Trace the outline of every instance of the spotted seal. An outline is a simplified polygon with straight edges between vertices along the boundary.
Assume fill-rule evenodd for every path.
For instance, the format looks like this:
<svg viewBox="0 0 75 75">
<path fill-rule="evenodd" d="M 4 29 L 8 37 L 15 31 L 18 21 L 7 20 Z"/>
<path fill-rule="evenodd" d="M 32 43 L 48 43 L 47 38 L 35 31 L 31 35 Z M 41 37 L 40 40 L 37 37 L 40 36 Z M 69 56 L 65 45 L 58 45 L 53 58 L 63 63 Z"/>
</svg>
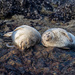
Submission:
<svg viewBox="0 0 75 75">
<path fill-rule="evenodd" d="M 23 50 L 32 46 L 33 46 L 41 41 L 41 36 L 39 32 L 34 28 L 30 26 L 26 25 L 21 25 L 23 26 L 20 26 L 15 29 L 11 32 L 9 32 L 3 35 L 7 37 L 11 36 L 13 43 L 13 44 L 17 46 L 18 48 Z M 10 47 L 9 45 L 8 47 Z"/>
<path fill-rule="evenodd" d="M 58 48 L 65 47 L 69 47 L 75 45 L 75 36 L 69 32 L 68 33 L 65 29 L 59 28 L 53 28 L 46 30 L 42 35 L 42 44 L 47 47 L 51 46 L 56 47 L 60 47 Z"/>
</svg>

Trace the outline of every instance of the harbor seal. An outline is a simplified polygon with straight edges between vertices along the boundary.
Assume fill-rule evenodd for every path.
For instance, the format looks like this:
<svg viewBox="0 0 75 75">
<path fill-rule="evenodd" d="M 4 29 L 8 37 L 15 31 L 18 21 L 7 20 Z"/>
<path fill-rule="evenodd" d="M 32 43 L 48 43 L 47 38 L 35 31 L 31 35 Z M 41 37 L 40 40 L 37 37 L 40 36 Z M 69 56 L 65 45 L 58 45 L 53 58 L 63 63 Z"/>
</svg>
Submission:
<svg viewBox="0 0 75 75">
<path fill-rule="evenodd" d="M 50 46 L 62 48 L 63 47 L 70 47 L 75 45 L 75 36 L 69 32 L 68 33 L 65 29 L 59 28 L 53 28 L 46 30 L 42 35 L 42 43 L 45 47 L 49 47 Z"/>
<path fill-rule="evenodd" d="M 9 32 L 3 35 L 7 37 L 11 36 L 14 46 L 15 45 L 20 49 L 24 50 L 25 49 L 35 45 L 35 44 L 40 42 L 41 40 L 41 36 L 39 32 L 34 28 L 27 25 L 23 25 L 16 28 L 16 29 L 11 32 Z M 8 47 L 10 47 L 9 45 Z"/>
</svg>

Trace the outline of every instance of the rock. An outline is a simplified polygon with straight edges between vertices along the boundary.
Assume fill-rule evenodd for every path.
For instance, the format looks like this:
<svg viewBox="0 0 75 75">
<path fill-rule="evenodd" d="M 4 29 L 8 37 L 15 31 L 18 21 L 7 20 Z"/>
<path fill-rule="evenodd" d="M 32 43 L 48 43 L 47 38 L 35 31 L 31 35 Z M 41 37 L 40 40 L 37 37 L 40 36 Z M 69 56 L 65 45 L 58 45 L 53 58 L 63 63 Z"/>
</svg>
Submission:
<svg viewBox="0 0 75 75">
<path fill-rule="evenodd" d="M 43 71 L 45 72 L 43 73 L 49 73 L 49 67 L 45 67 Z"/>
<path fill-rule="evenodd" d="M 7 72 L 5 68 L 0 66 L 0 75 L 4 75 L 8 73 Z"/>
<path fill-rule="evenodd" d="M 19 67 L 18 70 L 22 73 L 20 74 L 25 74 L 26 72 L 24 68 L 25 67 Z"/>
<path fill-rule="evenodd" d="M 4 16 L 4 17 L 8 15 L 9 17 L 11 13 L 12 15 L 12 3 L 13 5 L 12 0 L 9 1 L 5 0 L 0 0 L 1 7 L 0 8 L 0 18 Z"/>
<path fill-rule="evenodd" d="M 17 69 L 10 65 L 6 65 L 4 66 L 8 71 L 11 70 L 15 71 Z"/>
<path fill-rule="evenodd" d="M 75 60 L 73 60 L 67 65 L 66 66 L 66 67 L 61 70 L 62 74 L 66 75 L 64 74 L 73 75 L 74 75 L 75 71 L 74 67 L 75 65 Z"/>
<path fill-rule="evenodd" d="M 36 52 L 35 55 L 36 58 L 39 58 L 43 55 L 39 52 Z"/>
<path fill-rule="evenodd" d="M 18 73 L 14 71 L 11 71 L 7 74 L 12 75 L 21 75 L 21 73 Z"/>
<path fill-rule="evenodd" d="M 48 55 L 47 51 L 43 50 L 42 54 L 44 58 L 45 57 L 48 57 Z"/>
<path fill-rule="evenodd" d="M 45 65 L 44 59 L 40 58 L 39 58 L 37 63 L 36 68 L 43 68 Z"/>
<path fill-rule="evenodd" d="M 8 53 L 9 50 L 3 49 L 4 50 L 0 49 L 0 57 L 1 57 L 7 53 Z"/>
<path fill-rule="evenodd" d="M 73 0 L 67 0 L 69 1 L 65 0 L 64 1 L 60 0 L 50 0 L 52 1 L 48 0 L 44 0 L 40 1 L 36 0 L 37 1 L 33 0 L 9 0 L 11 1 L 7 0 L 1 0 L 0 3 L 0 19 L 2 19 L 10 17 L 15 14 L 20 14 L 25 16 L 25 18 L 32 19 L 39 19 L 41 14 L 42 17 L 42 15 L 46 16 L 45 15 L 49 16 L 47 15 L 52 15 L 53 17 L 53 18 L 57 18 L 61 20 L 67 19 L 68 20 L 72 18 L 73 19 L 74 19 L 73 14 L 74 16 L 74 11 L 73 10 L 74 6 L 71 5 L 70 6 L 72 7 L 72 9 L 69 7 L 66 9 L 65 7 L 67 6 L 65 6 L 67 3 L 68 7 L 70 5 L 69 4 L 73 4 L 74 5 L 75 1 Z M 59 11 L 59 13 L 55 11 L 58 11 L 58 8 L 60 8 Z M 62 8 L 64 5 L 64 13 L 63 12 L 63 8 Z M 64 14 L 66 15 L 64 17 L 63 13 Z M 54 16 L 53 16 L 53 12 L 54 12 Z M 70 13 L 71 10 L 72 13 Z"/>
<path fill-rule="evenodd" d="M 0 62 L 3 62 L 9 59 L 9 57 L 10 59 L 12 55 L 17 53 L 15 52 L 17 51 L 12 50 L 10 51 L 1 57 L 0 58 Z"/>
<path fill-rule="evenodd" d="M 20 67 L 18 66 L 22 66 L 21 60 L 15 56 L 14 57 L 16 58 L 11 57 L 13 58 L 8 60 L 10 61 L 6 62 L 10 65 L 15 66 L 13 65 Z"/>
<path fill-rule="evenodd" d="M 4 41 L 1 39 L 0 40 L 0 48 L 4 47 L 3 46 L 2 42 Z"/>
</svg>

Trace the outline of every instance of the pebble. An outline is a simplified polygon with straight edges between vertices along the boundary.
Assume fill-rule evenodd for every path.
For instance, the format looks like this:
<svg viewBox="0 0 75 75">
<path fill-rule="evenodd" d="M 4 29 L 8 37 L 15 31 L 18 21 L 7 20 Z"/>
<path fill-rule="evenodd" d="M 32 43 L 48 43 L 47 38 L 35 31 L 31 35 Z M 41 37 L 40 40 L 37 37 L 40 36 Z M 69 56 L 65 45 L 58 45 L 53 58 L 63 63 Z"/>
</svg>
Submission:
<svg viewBox="0 0 75 75">
<path fill-rule="evenodd" d="M 3 45 L 2 42 L 3 44 L 3 39 L 0 39 L 0 48 L 4 47 L 3 46 Z"/>
</svg>

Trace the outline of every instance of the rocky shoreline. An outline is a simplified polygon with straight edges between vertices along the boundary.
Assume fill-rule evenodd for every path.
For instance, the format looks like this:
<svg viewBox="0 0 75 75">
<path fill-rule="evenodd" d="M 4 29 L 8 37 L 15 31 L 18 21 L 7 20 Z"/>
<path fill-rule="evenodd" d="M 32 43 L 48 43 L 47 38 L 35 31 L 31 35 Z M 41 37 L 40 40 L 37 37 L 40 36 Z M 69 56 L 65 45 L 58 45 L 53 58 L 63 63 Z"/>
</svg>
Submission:
<svg viewBox="0 0 75 75">
<path fill-rule="evenodd" d="M 51 47 L 47 48 L 40 44 L 38 44 L 33 47 L 28 49 L 23 52 L 20 51 L 16 48 L 8 48 L 6 47 L 6 43 L 7 43 L 11 42 L 12 44 L 12 40 L 9 38 L 7 38 L 3 37 L 3 34 L 9 31 L 11 31 L 15 29 L 17 27 L 24 24 L 31 26 L 37 29 L 41 34 L 46 30 L 49 28 L 58 27 L 63 28 L 69 31 L 75 35 L 75 20 L 71 20 L 71 21 L 65 23 L 61 22 L 54 22 L 52 21 L 50 22 L 48 17 L 46 17 L 42 20 L 37 19 L 35 20 L 29 19 L 25 19 L 24 16 L 20 15 L 13 15 L 11 19 L 1 20 L 0 23 L 1 26 L 0 31 L 0 74 L 9 75 L 37 75 L 64 75 L 68 74 L 69 75 L 74 75 L 75 73 L 75 49 L 65 50 L 66 49 L 52 48 Z"/>
<path fill-rule="evenodd" d="M 49 16 L 50 18 L 50 20 L 60 21 L 58 20 L 62 21 L 66 21 L 65 22 L 70 20 L 75 19 L 75 1 L 73 0 L 67 0 L 69 1 L 65 0 L 64 1 L 62 0 L 39 0 L 41 1 L 37 0 L 36 1 L 34 0 L 0 0 L 0 19 L 4 19 L 10 17 L 15 14 L 22 15 L 24 15 L 25 18 L 30 19 L 39 19 L 41 15 L 42 19 L 44 16 Z"/>
<path fill-rule="evenodd" d="M 75 73 L 75 49 L 63 49 L 51 47 L 45 48 L 42 44 L 38 44 L 24 51 L 23 52 L 19 50 L 15 47 L 16 48 L 10 48 L 6 47 L 6 43 L 11 43 L 12 45 L 12 41 L 11 38 L 9 38 L 3 37 L 4 32 L 5 33 L 13 30 L 17 27 L 21 25 L 28 25 L 37 29 L 41 34 L 46 30 L 50 28 L 55 28 L 53 27 L 59 28 L 63 28 L 75 35 L 75 6 L 73 5 L 74 1 L 75 0 L 68 0 L 68 2 L 65 1 L 67 0 L 64 0 L 64 2 L 61 0 L 35 0 L 37 1 L 31 0 L 0 0 L 0 4 L 2 4 L 0 8 L 1 12 L 0 10 L 0 75 L 74 75 Z M 20 12 L 20 9 L 25 8 L 23 7 L 27 4 L 28 5 L 24 11 L 22 9 Z M 32 2 L 34 5 L 33 9 L 32 7 Z M 38 5 L 42 4 L 41 5 L 41 6 Z M 43 7 L 42 8 L 42 9 L 39 8 Z M 53 5 L 52 3 L 53 1 Z M 36 8 L 37 6 L 37 10 Z M 68 4 L 65 4 L 66 3 Z M 13 6 L 15 7 L 12 7 Z M 60 11 L 57 11 L 58 10 Z"/>
</svg>

